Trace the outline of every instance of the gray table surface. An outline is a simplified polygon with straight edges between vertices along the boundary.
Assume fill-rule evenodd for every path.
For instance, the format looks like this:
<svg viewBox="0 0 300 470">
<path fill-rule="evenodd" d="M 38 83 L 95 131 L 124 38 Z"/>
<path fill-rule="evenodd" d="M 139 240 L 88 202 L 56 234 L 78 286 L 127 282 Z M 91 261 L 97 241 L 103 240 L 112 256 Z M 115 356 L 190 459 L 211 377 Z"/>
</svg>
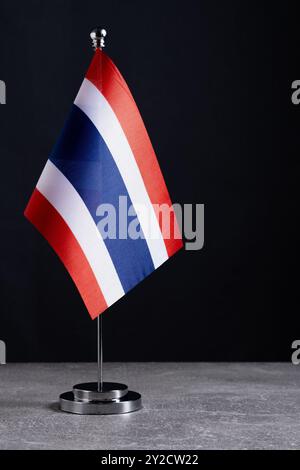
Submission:
<svg viewBox="0 0 300 470">
<path fill-rule="evenodd" d="M 59 411 L 57 403 L 59 394 L 72 388 L 75 383 L 95 380 L 96 364 L 74 363 L 36 364 L 8 364 L 0 366 L 0 449 L 170 449 L 300 449 L 300 367 L 289 364 L 268 363 L 104 363 L 105 380 L 128 383 L 130 389 L 143 393 L 143 410 L 128 415 L 94 416 L 83 416 L 68 414 Z"/>
</svg>

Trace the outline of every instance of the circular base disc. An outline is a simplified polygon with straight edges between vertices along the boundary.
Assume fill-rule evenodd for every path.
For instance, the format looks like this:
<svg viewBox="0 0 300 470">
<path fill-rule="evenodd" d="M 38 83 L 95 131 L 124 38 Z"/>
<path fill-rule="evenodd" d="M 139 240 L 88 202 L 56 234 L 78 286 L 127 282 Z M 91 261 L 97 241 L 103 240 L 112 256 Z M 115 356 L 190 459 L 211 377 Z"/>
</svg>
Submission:
<svg viewBox="0 0 300 470">
<path fill-rule="evenodd" d="M 66 392 L 60 395 L 60 409 L 66 412 L 84 415 L 96 415 L 119 414 L 134 412 L 142 408 L 142 404 L 141 395 L 135 391 L 130 391 L 124 396 L 118 400 L 114 401 L 79 401 L 75 400 L 73 392 Z"/>
<path fill-rule="evenodd" d="M 127 385 L 118 383 L 107 382 L 103 382 L 102 387 L 102 391 L 98 391 L 98 382 L 91 382 L 89 383 L 85 383 L 74 385 L 73 390 L 75 400 L 90 401 L 96 401 L 117 400 L 121 398 L 127 394 L 128 390 Z"/>
</svg>

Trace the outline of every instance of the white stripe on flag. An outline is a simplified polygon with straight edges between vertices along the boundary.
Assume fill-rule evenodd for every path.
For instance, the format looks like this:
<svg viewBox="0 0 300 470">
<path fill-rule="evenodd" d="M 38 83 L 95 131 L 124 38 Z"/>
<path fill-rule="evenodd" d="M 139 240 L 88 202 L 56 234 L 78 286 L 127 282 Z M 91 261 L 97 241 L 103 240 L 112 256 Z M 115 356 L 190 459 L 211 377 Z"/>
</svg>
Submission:
<svg viewBox="0 0 300 470">
<path fill-rule="evenodd" d="M 155 268 L 159 266 L 168 259 L 168 255 L 159 224 L 152 205 L 137 164 L 124 132 L 116 116 L 109 103 L 99 90 L 88 80 L 85 78 L 74 102 L 89 118 L 98 130 L 107 145 L 118 168 L 125 184 L 133 205 L 135 208 L 144 207 L 150 220 L 146 220 L 144 216 L 139 219 Z"/>
<path fill-rule="evenodd" d="M 81 247 L 89 263 L 107 303 L 110 306 L 125 294 L 108 251 L 102 238 L 86 206 L 78 193 L 70 182 L 50 160 L 48 160 L 37 184 L 37 188 L 59 213 L 71 230 Z"/>
</svg>

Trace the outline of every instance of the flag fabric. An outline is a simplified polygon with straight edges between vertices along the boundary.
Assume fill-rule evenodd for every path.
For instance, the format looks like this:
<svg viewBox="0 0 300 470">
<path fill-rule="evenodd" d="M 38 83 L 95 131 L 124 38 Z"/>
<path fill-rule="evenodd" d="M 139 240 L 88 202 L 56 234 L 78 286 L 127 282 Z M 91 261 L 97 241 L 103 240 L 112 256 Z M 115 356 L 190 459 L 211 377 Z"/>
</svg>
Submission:
<svg viewBox="0 0 300 470">
<path fill-rule="evenodd" d="M 26 208 L 25 215 L 47 240 L 62 261 L 76 285 L 91 317 L 95 318 L 151 273 L 182 247 L 182 242 L 169 194 L 150 140 L 135 102 L 124 79 L 110 58 L 101 50 L 97 49 L 58 141 L 52 151 Z M 120 236 L 113 238 L 103 237 L 98 227 L 97 207 L 101 204 L 110 204 L 117 208 L 119 198 L 125 196 L 135 211 L 141 234 L 139 238 Z M 166 205 L 175 221 L 173 231 L 166 234 L 157 206 Z M 147 207 L 149 221 L 139 215 L 138 206 Z"/>
</svg>

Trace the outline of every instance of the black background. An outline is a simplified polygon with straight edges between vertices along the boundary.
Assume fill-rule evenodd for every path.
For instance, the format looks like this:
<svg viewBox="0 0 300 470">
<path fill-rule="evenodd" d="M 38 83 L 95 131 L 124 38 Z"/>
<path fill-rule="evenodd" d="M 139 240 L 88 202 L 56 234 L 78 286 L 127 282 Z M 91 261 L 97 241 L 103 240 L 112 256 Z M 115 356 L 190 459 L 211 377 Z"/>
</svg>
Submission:
<svg viewBox="0 0 300 470">
<path fill-rule="evenodd" d="M 1 247 L 1 295 L 0 338 L 6 341 L 8 361 L 75 361 L 96 360 L 96 322 L 91 321 L 76 289 L 64 268 L 47 243 L 23 216 L 23 211 L 66 117 L 92 56 L 89 31 L 98 24 L 108 29 L 106 51 L 119 67 L 134 95 L 157 153 L 173 202 L 205 204 L 205 247 L 197 252 L 183 250 L 103 314 L 105 360 L 239 361 L 290 360 L 292 340 L 299 338 L 299 323 L 297 246 L 298 242 L 297 222 L 299 210 L 297 202 L 300 108 L 291 104 L 291 82 L 300 78 L 299 65 L 297 11 L 294 3 L 261 1 L 91 1 L 39 1 L 13 2 L 0 0 L 0 78 L 7 84 L 7 104 L 0 107 L 0 141 L 1 169 L 0 201 Z"/>
</svg>

